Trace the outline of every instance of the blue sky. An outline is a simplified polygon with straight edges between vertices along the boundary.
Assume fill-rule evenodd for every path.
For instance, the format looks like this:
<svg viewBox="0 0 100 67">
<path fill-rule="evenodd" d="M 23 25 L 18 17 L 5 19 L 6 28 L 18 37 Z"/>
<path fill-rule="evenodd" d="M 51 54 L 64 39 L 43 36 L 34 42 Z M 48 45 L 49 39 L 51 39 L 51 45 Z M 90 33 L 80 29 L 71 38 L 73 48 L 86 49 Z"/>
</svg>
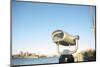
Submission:
<svg viewBox="0 0 100 67">
<path fill-rule="evenodd" d="M 13 54 L 19 53 L 21 51 L 27 51 L 37 53 L 55 53 L 56 51 L 56 44 L 54 44 L 52 40 L 51 35 L 54 30 L 60 29 L 65 31 L 73 35 L 78 35 L 80 36 L 79 45 L 79 51 L 82 50 L 89 48 L 95 48 L 93 32 L 91 28 L 92 26 L 92 21 L 90 13 L 90 7 L 88 6 L 73 5 L 55 4 L 38 3 L 26 2 L 12 2 L 12 50 Z M 94 14 L 95 16 L 95 8 L 96 7 L 92 6 Z"/>
</svg>

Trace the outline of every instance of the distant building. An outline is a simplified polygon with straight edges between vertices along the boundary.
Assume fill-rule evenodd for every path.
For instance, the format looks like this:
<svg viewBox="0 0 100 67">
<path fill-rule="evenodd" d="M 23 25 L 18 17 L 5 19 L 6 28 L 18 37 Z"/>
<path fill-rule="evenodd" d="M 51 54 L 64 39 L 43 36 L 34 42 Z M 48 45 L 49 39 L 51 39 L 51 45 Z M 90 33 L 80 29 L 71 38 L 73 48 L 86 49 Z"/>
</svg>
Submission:
<svg viewBox="0 0 100 67">
<path fill-rule="evenodd" d="M 24 56 L 24 53 L 21 51 L 19 55 L 22 56 Z"/>
</svg>

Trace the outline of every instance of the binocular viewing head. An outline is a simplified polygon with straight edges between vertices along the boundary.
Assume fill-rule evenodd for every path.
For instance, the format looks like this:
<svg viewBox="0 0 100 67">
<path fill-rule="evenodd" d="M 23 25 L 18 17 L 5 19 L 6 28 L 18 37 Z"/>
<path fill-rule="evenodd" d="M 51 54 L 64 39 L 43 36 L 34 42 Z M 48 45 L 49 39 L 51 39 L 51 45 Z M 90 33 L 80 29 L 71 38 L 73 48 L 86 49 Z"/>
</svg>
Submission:
<svg viewBox="0 0 100 67">
<path fill-rule="evenodd" d="M 55 30 L 52 34 L 52 38 L 55 44 L 56 42 L 56 44 L 59 43 L 61 45 L 65 46 L 69 46 L 69 44 L 72 46 L 76 45 L 76 40 L 79 40 L 79 36 L 78 35 L 74 36 L 71 35 L 66 32 L 65 32 L 61 30 Z"/>
</svg>

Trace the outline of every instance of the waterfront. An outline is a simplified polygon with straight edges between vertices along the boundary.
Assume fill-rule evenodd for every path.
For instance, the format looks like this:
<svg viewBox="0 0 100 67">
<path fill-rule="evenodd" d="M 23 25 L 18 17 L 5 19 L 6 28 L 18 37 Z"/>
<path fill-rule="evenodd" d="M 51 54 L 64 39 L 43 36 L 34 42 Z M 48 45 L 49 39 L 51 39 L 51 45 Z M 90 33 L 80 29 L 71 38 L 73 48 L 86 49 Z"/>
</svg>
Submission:
<svg viewBox="0 0 100 67">
<path fill-rule="evenodd" d="M 12 58 L 11 62 L 12 60 L 11 64 L 12 66 L 21 65 L 30 65 L 43 64 L 50 64 L 59 63 L 59 57 L 56 55 L 48 56 L 50 55 L 41 54 L 29 53 L 31 52 L 27 53 L 29 52 L 25 53 L 22 53 L 22 51 L 20 55 L 20 53 L 12 56 Z M 96 51 L 92 49 L 86 49 L 86 50 L 73 54 L 74 60 L 74 62 L 83 62 L 88 61 L 86 62 L 92 61 L 96 61 Z"/>
</svg>

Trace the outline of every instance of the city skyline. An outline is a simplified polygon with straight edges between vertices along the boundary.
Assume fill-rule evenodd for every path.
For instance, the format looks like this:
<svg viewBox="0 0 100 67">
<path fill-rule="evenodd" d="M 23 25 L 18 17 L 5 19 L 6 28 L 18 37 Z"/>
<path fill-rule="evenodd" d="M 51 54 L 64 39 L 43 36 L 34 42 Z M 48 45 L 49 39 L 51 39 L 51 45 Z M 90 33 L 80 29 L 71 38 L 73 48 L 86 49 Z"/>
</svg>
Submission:
<svg viewBox="0 0 100 67">
<path fill-rule="evenodd" d="M 72 35 L 79 35 L 80 37 L 79 43 L 79 47 L 78 51 L 84 50 L 88 48 L 92 48 L 95 49 L 94 35 L 91 28 L 92 26 L 92 19 L 90 13 L 90 6 L 74 5 L 66 4 L 55 4 L 41 3 L 19 2 L 14 2 L 13 0 L 12 5 L 12 53 L 15 54 L 21 52 L 19 51 L 27 52 L 25 51 L 36 53 L 47 53 L 45 54 L 52 53 L 56 53 L 56 45 L 52 40 L 52 39 L 51 35 L 54 30 L 60 29 L 65 31 Z M 95 17 L 95 6 L 91 6 L 93 9 L 93 14 Z"/>
</svg>

